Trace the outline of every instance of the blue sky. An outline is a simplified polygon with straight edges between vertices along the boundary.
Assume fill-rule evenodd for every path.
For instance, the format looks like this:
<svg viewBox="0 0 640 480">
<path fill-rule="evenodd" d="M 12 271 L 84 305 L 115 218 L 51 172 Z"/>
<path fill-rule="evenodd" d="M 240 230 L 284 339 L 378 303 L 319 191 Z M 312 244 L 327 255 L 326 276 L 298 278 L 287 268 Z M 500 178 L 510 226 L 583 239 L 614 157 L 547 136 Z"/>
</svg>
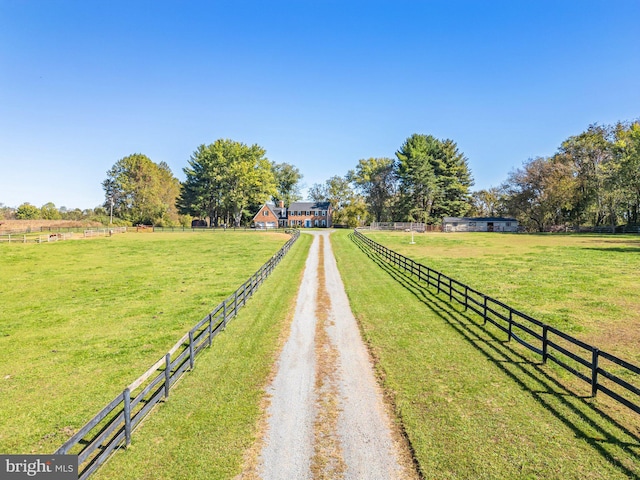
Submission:
<svg viewBox="0 0 640 480">
<path fill-rule="evenodd" d="M 590 123 L 606 124 L 640 118 L 640 0 L 384 1 L 270 1 L 0 0 L 0 203 L 14 207 L 26 201 L 39 206 L 50 201 L 69 208 L 92 208 L 104 202 L 101 184 L 113 163 L 131 153 L 144 153 L 156 162 L 166 161 L 179 179 L 195 147 L 223 138 L 264 146 L 270 160 L 295 164 L 303 174 L 306 188 L 354 168 L 360 158 L 393 156 L 405 139 L 415 132 L 453 139 L 468 158 L 477 189 L 498 185 L 528 158 L 553 154 L 563 140 L 586 129 Z"/>
</svg>

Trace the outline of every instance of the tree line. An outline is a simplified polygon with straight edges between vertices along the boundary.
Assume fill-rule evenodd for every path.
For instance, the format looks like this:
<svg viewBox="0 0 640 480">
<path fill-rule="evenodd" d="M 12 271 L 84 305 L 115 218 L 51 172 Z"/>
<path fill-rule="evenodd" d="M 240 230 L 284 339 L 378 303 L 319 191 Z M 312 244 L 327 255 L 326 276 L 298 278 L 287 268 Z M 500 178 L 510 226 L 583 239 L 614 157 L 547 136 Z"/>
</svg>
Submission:
<svg viewBox="0 0 640 480">
<path fill-rule="evenodd" d="M 613 231 L 620 225 L 635 227 L 639 225 L 640 201 L 640 122 L 619 122 L 614 125 L 591 125 L 583 132 L 563 141 L 555 154 L 549 157 L 537 157 L 528 160 L 519 168 L 513 170 L 502 185 L 473 193 L 471 212 L 478 215 L 513 215 L 530 231 L 547 231 L 551 229 L 572 229 L 576 231 L 583 227 L 606 227 Z"/>
<path fill-rule="evenodd" d="M 395 158 L 386 157 L 361 159 L 343 176 L 334 176 L 307 189 L 310 201 L 330 201 L 334 210 L 333 223 L 354 227 L 372 222 L 400 221 L 439 224 L 445 216 L 514 216 L 529 231 L 607 226 L 612 229 L 621 224 L 637 225 L 640 212 L 640 123 L 635 121 L 604 125 L 591 125 L 583 132 L 564 140 L 554 155 L 529 159 L 508 174 L 506 181 L 499 186 L 471 192 L 474 181 L 466 158 L 454 141 L 423 134 L 413 134 L 395 151 Z M 105 194 L 104 205 L 88 211 L 56 209 L 52 203 L 38 208 L 27 203 L 14 210 L 0 205 L 0 217 L 59 219 L 98 219 L 120 224 L 189 225 L 193 219 L 206 219 L 211 226 L 248 224 L 262 203 L 283 201 L 287 205 L 302 199 L 300 192 L 301 173 L 294 165 L 269 161 L 264 148 L 227 139 L 219 139 L 211 144 L 198 146 L 183 169 L 185 180 L 180 183 L 165 162 L 155 163 L 145 155 L 137 153 L 118 160 L 108 172 L 102 184 Z"/>
<path fill-rule="evenodd" d="M 156 164 L 140 153 L 120 159 L 107 174 L 107 179 L 103 182 L 106 198 L 105 207 L 113 208 L 114 213 L 118 218 L 134 224 L 149 224 L 170 226 L 175 224 L 190 225 L 193 218 L 206 219 L 211 226 L 230 225 L 238 226 L 248 223 L 261 204 L 269 200 L 283 200 L 287 203 L 301 199 L 298 185 L 302 176 L 297 168 L 289 164 L 272 162 L 267 159 L 265 149 L 256 144 L 250 145 L 227 139 L 220 139 L 209 145 L 200 145 L 191 156 L 184 170 L 185 182 L 179 182 L 165 163 Z"/>
</svg>

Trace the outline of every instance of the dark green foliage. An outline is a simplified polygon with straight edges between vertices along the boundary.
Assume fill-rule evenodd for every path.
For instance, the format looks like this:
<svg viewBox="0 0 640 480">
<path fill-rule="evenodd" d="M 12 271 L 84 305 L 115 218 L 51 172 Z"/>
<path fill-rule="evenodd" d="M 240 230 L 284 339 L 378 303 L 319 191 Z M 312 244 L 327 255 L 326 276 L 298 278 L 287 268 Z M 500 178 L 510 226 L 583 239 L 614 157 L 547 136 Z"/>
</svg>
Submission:
<svg viewBox="0 0 640 480">
<path fill-rule="evenodd" d="M 156 164 L 143 154 L 133 154 L 118 161 L 107 173 L 107 179 L 102 183 L 105 194 L 104 208 L 109 211 L 113 206 L 113 215 L 134 224 L 159 224 L 159 221 L 177 220 L 177 215 L 175 209 L 175 201 L 178 191 L 179 182 L 173 175 L 166 163 Z"/>
<path fill-rule="evenodd" d="M 182 185 L 177 204 L 179 212 L 201 218 L 209 217 L 211 225 L 217 225 L 221 222 L 228 224 L 232 221 L 239 226 L 244 215 L 249 215 L 248 209 L 251 205 L 265 203 L 271 196 L 276 194 L 276 184 L 272 166 L 265 156 L 266 151 L 256 144 L 249 146 L 236 141 L 220 139 L 209 145 L 200 145 L 189 160 L 189 166 L 183 169 L 187 179 Z"/>
<path fill-rule="evenodd" d="M 396 154 L 398 160 L 397 171 L 399 182 L 399 200 L 400 210 L 404 219 L 429 223 L 439 222 L 445 216 L 462 216 L 470 209 L 470 195 L 469 188 L 474 184 L 466 159 L 452 140 L 440 140 L 430 135 L 415 134 L 408 138 Z"/>
<path fill-rule="evenodd" d="M 36 219 L 40 218 L 40 210 L 35 206 L 28 203 L 24 203 L 17 208 L 15 214 L 16 219 L 21 220 L 29 220 Z"/>
</svg>

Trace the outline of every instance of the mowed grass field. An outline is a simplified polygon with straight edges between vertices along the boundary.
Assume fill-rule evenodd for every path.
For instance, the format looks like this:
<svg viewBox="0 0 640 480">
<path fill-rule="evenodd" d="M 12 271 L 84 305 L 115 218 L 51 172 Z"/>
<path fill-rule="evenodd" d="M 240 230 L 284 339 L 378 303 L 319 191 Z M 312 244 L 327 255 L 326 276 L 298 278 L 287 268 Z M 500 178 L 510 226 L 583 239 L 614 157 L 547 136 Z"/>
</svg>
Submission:
<svg viewBox="0 0 640 480">
<path fill-rule="evenodd" d="M 482 327 L 477 315 L 450 304 L 445 294 L 440 296 L 362 249 L 350 239 L 349 232 L 336 232 L 331 239 L 351 305 L 375 360 L 377 372 L 414 451 L 416 461 L 424 478 L 471 479 L 518 478 L 589 479 L 640 478 L 640 420 L 625 407 L 611 409 L 601 393 L 596 399 L 588 398 L 589 388 L 574 389 L 574 383 L 513 342 L 507 343 L 504 335 L 496 329 Z M 638 359 L 638 342 L 621 333 L 611 332 L 609 337 L 599 335 L 615 328 L 632 329 L 638 317 L 638 283 L 633 274 L 638 270 L 638 237 L 542 236 L 471 234 L 431 234 L 414 236 L 415 245 L 410 245 L 411 234 L 374 233 L 371 237 L 383 244 L 513 306 L 631 360 Z"/>
<path fill-rule="evenodd" d="M 124 234 L 111 237 L 43 244 L 0 244 L 0 453 L 50 453 L 165 353 L 188 330 L 251 275 L 285 243 L 290 236 L 281 233 L 233 232 L 191 232 L 187 233 Z"/>
<path fill-rule="evenodd" d="M 640 365 L 640 235 L 533 235 L 480 233 L 414 234 L 415 245 L 410 245 L 410 233 L 372 233 L 368 235 L 374 240 L 421 263 L 441 272 L 486 294 L 602 349 Z"/>
<path fill-rule="evenodd" d="M 212 347 L 197 357 L 194 370 L 185 376 L 173 389 L 169 398 L 143 422 L 141 427 L 133 433 L 131 445 L 125 450 L 117 452 L 95 475 L 96 480 L 126 479 L 137 480 L 201 480 L 238 478 L 245 461 L 254 462 L 259 452 L 255 443 L 260 435 L 258 424 L 262 414 L 265 389 L 280 350 L 287 338 L 295 306 L 295 302 L 312 237 L 302 234 L 284 259 L 223 333 L 216 338 Z"/>
</svg>

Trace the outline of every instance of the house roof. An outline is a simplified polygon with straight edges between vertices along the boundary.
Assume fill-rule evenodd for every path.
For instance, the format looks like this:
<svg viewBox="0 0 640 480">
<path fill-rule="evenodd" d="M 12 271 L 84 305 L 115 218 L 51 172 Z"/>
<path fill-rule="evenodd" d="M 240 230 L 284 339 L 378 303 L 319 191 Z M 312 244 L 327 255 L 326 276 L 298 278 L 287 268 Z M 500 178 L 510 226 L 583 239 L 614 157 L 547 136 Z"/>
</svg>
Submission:
<svg viewBox="0 0 640 480">
<path fill-rule="evenodd" d="M 517 222 L 518 220 L 514 218 L 506 217 L 443 217 L 443 223 L 472 221 L 479 222 Z"/>
<path fill-rule="evenodd" d="M 282 213 L 287 211 L 287 210 L 276 206 L 272 203 L 264 203 L 260 208 L 254 217 L 254 221 L 259 214 L 265 207 L 269 209 L 278 219 L 285 218 Z"/>
<path fill-rule="evenodd" d="M 289 206 L 289 210 L 300 211 L 300 210 L 304 211 L 317 210 L 328 210 L 330 206 L 330 202 L 294 202 Z"/>
</svg>

